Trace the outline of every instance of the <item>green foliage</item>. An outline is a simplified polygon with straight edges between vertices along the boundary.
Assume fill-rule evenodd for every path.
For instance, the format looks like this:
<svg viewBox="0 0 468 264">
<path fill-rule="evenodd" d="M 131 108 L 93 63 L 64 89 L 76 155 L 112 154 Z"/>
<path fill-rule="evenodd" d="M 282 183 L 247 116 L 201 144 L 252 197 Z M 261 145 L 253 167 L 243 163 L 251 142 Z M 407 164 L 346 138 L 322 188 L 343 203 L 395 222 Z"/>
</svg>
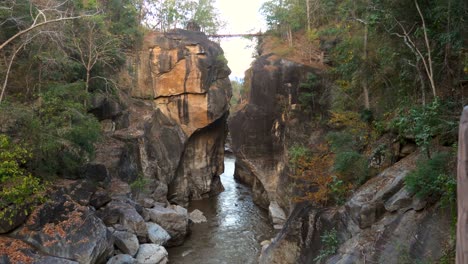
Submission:
<svg viewBox="0 0 468 264">
<path fill-rule="evenodd" d="M 37 113 L 37 119 L 34 130 L 36 139 L 38 143 L 35 149 L 36 162 L 35 164 L 40 172 L 51 174 L 59 174 L 67 176 L 76 176 L 79 172 L 80 167 L 94 155 L 94 143 L 100 139 L 101 134 L 99 121 L 93 116 L 86 113 L 83 103 L 88 96 L 84 91 L 81 82 L 76 84 L 54 87 L 42 94 L 43 104 Z M 41 162 L 45 159 L 48 162 Z"/>
<path fill-rule="evenodd" d="M 28 107 L 17 104 L 1 104 L 0 111 L 11 119 L 3 122 L 14 122 L 13 130 L 16 134 L 15 136 L 31 148 L 32 158 L 28 163 L 28 167 L 38 176 L 49 177 L 56 175 L 61 175 L 69 177 L 75 177 L 79 174 L 81 166 L 94 155 L 94 144 L 100 139 L 101 133 L 100 124 L 95 117 L 87 113 L 83 104 L 87 96 L 81 83 L 68 84 L 52 87 L 41 95 L 35 108 Z"/>
<path fill-rule="evenodd" d="M 29 213 L 32 206 L 44 200 L 44 195 L 45 187 L 38 178 L 34 177 L 26 171 L 24 167 L 31 156 L 30 151 L 20 145 L 12 143 L 6 135 L 0 134 L 0 219 L 7 217 L 11 217 L 17 213 L 17 210 L 24 210 L 25 215 Z"/>
<path fill-rule="evenodd" d="M 331 196 L 334 201 L 337 205 L 343 205 L 346 201 L 346 197 L 349 190 L 349 189 L 345 182 L 337 177 L 338 176 L 332 176 L 332 181 L 330 184 L 330 190 Z"/>
<path fill-rule="evenodd" d="M 430 146 L 431 140 L 434 136 L 443 134 L 452 133 L 456 130 L 457 125 L 457 121 L 446 118 L 445 116 L 447 108 L 447 104 L 443 103 L 440 99 L 436 98 L 435 100 L 425 106 L 416 105 L 405 111 L 401 111 L 391 123 L 391 127 L 397 130 L 400 135 L 414 137 L 416 144 L 419 146 L 430 155 Z"/>
<path fill-rule="evenodd" d="M 312 111 L 312 110 L 317 108 L 319 104 L 319 100 L 318 95 L 319 93 L 317 83 L 318 79 L 316 75 L 310 72 L 307 76 L 306 82 L 299 85 L 300 90 L 299 93 L 298 99 L 301 105 L 305 111 Z"/>
<path fill-rule="evenodd" d="M 130 184 L 130 187 L 133 193 L 135 194 L 136 198 L 138 198 L 142 192 L 146 192 L 150 191 L 146 188 L 145 187 L 149 184 L 149 180 L 146 178 L 141 174 L 139 174 L 135 180 Z"/>
<path fill-rule="evenodd" d="M 333 227 L 333 229 L 329 231 L 325 231 L 323 235 L 321 236 L 322 248 L 319 252 L 319 255 L 313 260 L 320 263 L 322 261 L 336 253 L 339 247 L 340 243 L 338 237 L 337 232 Z"/>
<path fill-rule="evenodd" d="M 359 185 L 363 184 L 367 179 L 369 175 L 369 171 L 368 162 L 366 158 L 361 154 L 357 152 L 353 151 L 343 151 L 345 152 L 340 152 L 336 154 L 335 161 L 333 168 L 334 172 L 338 173 L 344 179 L 348 181 L 352 181 Z"/>
<path fill-rule="evenodd" d="M 290 148 L 288 154 L 289 152 L 289 164 L 294 168 L 298 167 L 299 163 L 303 160 L 308 158 L 306 157 L 309 156 L 311 154 L 309 149 L 306 146 L 296 144 L 291 147 Z"/>
<path fill-rule="evenodd" d="M 420 160 L 416 169 L 408 174 L 405 179 L 406 187 L 409 191 L 415 194 L 419 198 L 424 199 L 431 196 L 440 197 L 443 204 L 450 205 L 455 204 L 456 194 L 456 180 L 450 172 L 450 168 L 453 163 L 451 161 L 453 158 L 450 153 L 443 152 L 434 154 L 432 158 Z"/>
<path fill-rule="evenodd" d="M 340 152 L 342 152 L 348 150 L 355 150 L 359 147 L 355 139 L 352 134 L 345 131 L 333 131 L 328 133 L 326 138 L 329 143 L 331 148 L 335 153 Z"/>
</svg>

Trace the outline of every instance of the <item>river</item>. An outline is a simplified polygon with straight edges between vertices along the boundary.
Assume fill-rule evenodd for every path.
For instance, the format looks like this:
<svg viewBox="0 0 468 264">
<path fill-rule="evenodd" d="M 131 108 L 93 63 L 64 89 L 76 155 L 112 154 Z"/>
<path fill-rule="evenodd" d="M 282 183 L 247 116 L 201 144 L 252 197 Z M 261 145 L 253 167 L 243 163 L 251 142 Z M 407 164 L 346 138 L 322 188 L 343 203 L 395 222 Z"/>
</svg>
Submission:
<svg viewBox="0 0 468 264">
<path fill-rule="evenodd" d="M 207 222 L 198 224 L 193 224 L 191 236 L 181 246 L 168 249 L 170 262 L 172 264 L 250 264 L 257 263 L 257 259 L 260 251 L 260 242 L 264 240 L 269 239 L 273 236 L 273 230 L 268 217 L 268 212 L 260 208 L 253 203 L 251 191 L 248 187 L 235 181 L 234 178 L 235 158 L 231 156 L 226 156 L 224 162 L 225 170 L 221 177 L 225 191 L 217 196 L 199 201 L 192 201 L 189 208 L 189 212 L 197 209 L 202 211 L 207 218 Z"/>
</svg>

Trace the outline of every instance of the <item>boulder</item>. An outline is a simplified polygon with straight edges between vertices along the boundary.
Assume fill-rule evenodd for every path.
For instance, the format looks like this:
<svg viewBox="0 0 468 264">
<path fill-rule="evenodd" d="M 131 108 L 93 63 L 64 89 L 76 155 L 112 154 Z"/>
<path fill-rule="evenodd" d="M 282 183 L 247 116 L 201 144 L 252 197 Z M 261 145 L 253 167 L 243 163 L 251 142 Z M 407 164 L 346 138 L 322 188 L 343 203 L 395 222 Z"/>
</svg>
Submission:
<svg viewBox="0 0 468 264">
<path fill-rule="evenodd" d="M 168 246 L 176 246 L 182 244 L 188 232 L 188 214 L 186 209 L 180 206 L 175 206 L 173 205 L 168 208 L 160 207 L 155 207 L 148 210 L 151 220 L 159 225 L 168 232 L 171 238 L 168 242 Z"/>
<path fill-rule="evenodd" d="M 135 256 L 139 248 L 139 242 L 137 237 L 135 234 L 125 231 L 116 231 L 113 233 L 114 239 L 115 237 L 115 242 L 114 242 L 116 246 L 122 253 L 127 254 L 133 256 Z"/>
<path fill-rule="evenodd" d="M 11 238 L 3 236 L 0 236 L 0 263 L 24 263 L 47 264 L 51 263 L 56 264 L 78 264 L 78 262 L 62 258 L 55 257 L 42 254 L 38 252 L 30 245 L 18 239 Z"/>
<path fill-rule="evenodd" d="M 154 244 L 155 244 L 163 246 L 171 239 L 171 237 L 167 231 L 162 228 L 162 227 L 155 223 L 149 222 L 146 223 L 147 226 L 149 240 Z"/>
<path fill-rule="evenodd" d="M 104 207 L 99 210 L 98 214 L 103 220 L 106 225 L 113 225 L 118 224 L 124 228 L 125 230 L 142 237 L 146 236 L 147 232 L 146 226 L 145 222 L 143 218 L 137 211 L 135 207 L 123 201 L 117 200 L 113 200 Z"/>
<path fill-rule="evenodd" d="M 46 203 L 35 209 L 24 226 L 13 233 L 14 237 L 24 240 L 45 254 L 61 258 L 64 258 L 82 263 L 92 263 L 99 262 L 105 259 L 112 249 L 113 241 L 104 224 L 90 209 L 75 202 L 68 195 L 55 195 Z"/>
<path fill-rule="evenodd" d="M 201 211 L 197 209 L 196 209 L 189 214 L 189 218 L 192 222 L 197 224 L 200 223 L 207 222 L 207 219 Z"/>
<path fill-rule="evenodd" d="M 269 215 L 274 225 L 282 225 L 285 223 L 286 219 L 286 215 L 283 210 L 276 201 L 274 201 L 270 203 L 269 208 Z"/>
<path fill-rule="evenodd" d="M 135 259 L 131 256 L 127 254 L 118 254 L 109 259 L 106 264 L 137 264 L 136 259 Z"/>
<path fill-rule="evenodd" d="M 367 182 L 362 186 L 358 190 L 346 204 L 345 206 L 352 220 L 361 228 L 365 228 L 369 227 L 379 219 L 385 212 L 385 202 L 403 188 L 406 175 L 415 168 L 418 155 L 413 154 L 411 155 L 385 170 L 380 174 Z"/>
<path fill-rule="evenodd" d="M 137 254 L 136 259 L 139 264 L 166 264 L 168 261 L 168 253 L 165 248 L 159 245 L 153 244 L 142 244 Z"/>
</svg>

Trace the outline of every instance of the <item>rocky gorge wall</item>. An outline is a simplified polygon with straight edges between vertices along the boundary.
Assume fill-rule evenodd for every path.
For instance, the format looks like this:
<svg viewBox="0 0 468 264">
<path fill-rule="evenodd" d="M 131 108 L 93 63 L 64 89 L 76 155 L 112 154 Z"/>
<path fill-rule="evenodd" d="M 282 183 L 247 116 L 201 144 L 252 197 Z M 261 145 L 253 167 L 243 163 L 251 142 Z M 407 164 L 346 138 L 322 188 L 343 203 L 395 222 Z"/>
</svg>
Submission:
<svg viewBox="0 0 468 264">
<path fill-rule="evenodd" d="M 219 45 L 209 40 L 203 33 L 181 30 L 165 33 L 152 32 L 146 35 L 141 49 L 136 53 L 128 54 L 127 67 L 121 71 L 117 96 L 98 94 L 91 99 L 91 112 L 100 120 L 104 133 L 104 138 L 96 147 L 96 157 L 83 169 L 82 178 L 75 180 L 57 179 L 49 191 L 48 200 L 37 208 L 27 217 L 20 213 L 9 222 L 0 218 L 0 263 L 168 263 L 168 253 L 164 247 L 181 245 L 190 231 L 189 224 L 190 215 L 184 207 L 190 200 L 203 198 L 219 193 L 223 188 L 219 176 L 223 172 L 224 145 L 231 92 L 228 68 Z"/>
<path fill-rule="evenodd" d="M 392 139 L 391 135 L 383 136 L 375 145 L 383 145 L 392 151 L 379 158 L 377 163 L 372 165 L 380 172 L 352 193 L 341 206 L 320 206 L 310 201 L 300 202 L 294 201 L 296 193 L 293 186 L 296 180 L 290 176 L 291 172 L 288 167 L 289 149 L 294 144 L 313 146 L 324 143 L 327 128 L 300 108 L 298 97 L 301 82 L 305 82 L 308 73 L 313 73 L 320 79 L 324 78 L 321 70 L 282 58 L 273 54 L 267 54 L 258 58 L 247 73 L 247 80 L 249 95 L 247 103 L 230 117 L 229 128 L 232 138 L 232 148 L 237 157 L 235 177 L 253 187 L 255 202 L 270 210 L 270 216 L 276 229 L 280 229 L 279 233 L 271 240 L 262 242 L 263 248 L 259 261 L 266 264 L 309 263 L 436 263 L 453 245 L 451 226 L 453 219 L 449 208 L 433 200 L 420 200 L 406 189 L 404 181 L 406 175 L 416 167 L 417 161 L 421 155 L 414 146 L 404 145 Z M 336 244 L 331 245 L 323 242 L 322 237 L 332 232 Z M 328 112 L 326 103 L 318 111 Z"/>
<path fill-rule="evenodd" d="M 107 132 L 111 141 L 117 141 L 126 146 L 118 150 L 108 150 L 109 144 L 101 145 L 95 162 L 105 164 L 108 169 L 128 170 L 122 178 L 118 173 L 110 176 L 113 180 L 134 181 L 139 173 L 145 180 L 150 182 L 147 192 L 153 192 L 154 199 L 167 196 L 172 203 L 186 205 L 190 199 L 200 199 L 223 190 L 218 176 L 223 172 L 223 160 L 226 120 L 228 114 L 231 89 L 228 77 L 230 72 L 225 62 L 221 48 L 213 42 L 209 41 L 203 33 L 180 30 L 176 30 L 165 34 L 153 33 L 146 35 L 142 49 L 128 63 L 129 72 L 122 75 L 126 80 L 129 88 L 124 99 L 127 108 L 120 117 L 114 117 L 107 121 L 116 125 Z M 109 164 L 108 152 L 121 152 L 113 164 Z"/>
<path fill-rule="evenodd" d="M 245 106 L 233 114 L 229 121 L 229 129 L 232 139 L 232 148 L 237 158 L 235 176 L 238 179 L 252 186 L 256 203 L 263 207 L 268 208 L 271 202 L 279 202 L 285 208 L 289 207 L 289 203 L 285 197 L 287 178 L 286 168 L 287 158 L 288 125 L 289 121 L 284 113 L 285 107 L 297 107 L 299 86 L 306 78 L 308 73 L 314 73 L 318 71 L 308 66 L 284 59 L 274 54 L 268 54 L 260 57 L 253 64 L 247 75 L 250 92 L 248 102 Z"/>
</svg>

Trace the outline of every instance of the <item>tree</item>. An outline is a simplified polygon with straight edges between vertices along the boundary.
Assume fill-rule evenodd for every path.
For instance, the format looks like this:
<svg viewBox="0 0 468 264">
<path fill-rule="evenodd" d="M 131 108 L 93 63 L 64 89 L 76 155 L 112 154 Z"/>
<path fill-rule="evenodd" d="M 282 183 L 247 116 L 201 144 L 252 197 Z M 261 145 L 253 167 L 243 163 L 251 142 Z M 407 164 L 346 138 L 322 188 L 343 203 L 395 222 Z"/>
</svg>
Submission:
<svg viewBox="0 0 468 264">
<path fill-rule="evenodd" d="M 30 1 L 28 5 L 22 2 L 14 0 L 9 0 L 0 5 L 0 29 L 5 30 L 3 34 L 0 34 L 0 52 L 8 57 L 0 93 L 0 103 L 3 101 L 9 78 L 15 59 L 20 51 L 36 37 L 43 32 L 38 30 L 49 25 L 67 21 L 79 19 L 87 17 L 94 16 L 94 14 L 87 14 L 73 15 L 73 7 L 67 5 L 68 1 L 59 2 L 55 1 L 48 1 L 44 3 Z M 20 42 L 13 46 L 9 52 L 5 52 L 6 47 L 18 41 Z"/>
<path fill-rule="evenodd" d="M 68 41 L 69 48 L 71 48 L 71 58 L 83 66 L 86 72 L 85 83 L 85 91 L 89 93 L 89 89 L 91 77 L 91 72 L 98 62 L 112 67 L 112 64 L 115 60 L 118 43 L 115 38 L 106 31 L 102 23 L 101 18 L 95 17 L 97 18 L 84 20 L 71 27 L 69 34 Z"/>
<path fill-rule="evenodd" d="M 70 10 L 62 10 L 62 7 L 69 1 L 65 1 L 60 3 L 48 2 L 43 6 L 30 3 L 30 14 L 32 22 L 24 28 L 20 28 L 16 33 L 0 43 L 0 51 L 6 47 L 10 43 L 31 31 L 49 24 L 61 22 L 69 20 L 73 20 L 85 17 L 90 17 L 96 14 L 70 15 L 68 14 Z M 0 6 L 0 10 L 12 10 L 16 4 L 16 1 L 7 1 L 11 5 L 6 5 Z M 8 21 L 18 21 L 19 18 L 14 17 L 10 17 L 3 20 L 2 24 Z"/>
</svg>

